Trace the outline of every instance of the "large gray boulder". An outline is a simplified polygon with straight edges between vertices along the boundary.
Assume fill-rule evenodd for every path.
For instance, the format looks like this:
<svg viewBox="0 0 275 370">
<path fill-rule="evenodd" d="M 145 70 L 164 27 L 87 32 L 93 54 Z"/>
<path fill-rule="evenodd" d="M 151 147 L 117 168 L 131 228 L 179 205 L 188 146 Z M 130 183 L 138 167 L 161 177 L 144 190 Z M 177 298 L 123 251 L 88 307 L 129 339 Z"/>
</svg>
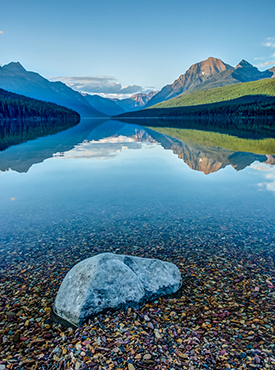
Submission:
<svg viewBox="0 0 275 370">
<path fill-rule="evenodd" d="M 66 323 L 75 326 L 81 326 L 88 318 L 108 309 L 116 309 L 132 307 L 136 308 L 142 306 L 145 302 L 164 295 L 175 293 L 182 286 L 182 279 L 178 268 L 174 264 L 155 259 L 150 259 L 110 253 L 103 253 L 84 260 L 74 266 L 66 275 L 60 287 L 52 309 L 52 316 L 55 321 Z"/>
</svg>

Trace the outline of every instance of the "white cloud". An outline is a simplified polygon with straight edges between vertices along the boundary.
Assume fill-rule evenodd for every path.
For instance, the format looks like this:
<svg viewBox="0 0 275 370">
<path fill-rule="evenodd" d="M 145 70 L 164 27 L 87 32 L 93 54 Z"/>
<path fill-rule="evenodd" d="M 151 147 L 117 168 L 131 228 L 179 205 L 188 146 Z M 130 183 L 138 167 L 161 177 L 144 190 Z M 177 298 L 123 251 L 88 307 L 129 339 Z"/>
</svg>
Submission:
<svg viewBox="0 0 275 370">
<path fill-rule="evenodd" d="M 0 34 L 4 34 L 4 32 L 2 31 L 0 31 Z"/>
<path fill-rule="evenodd" d="M 57 153 L 53 156 L 58 157 L 65 159 L 75 159 L 77 158 L 102 160 L 112 158 L 117 156 L 122 150 L 127 149 L 141 149 L 142 143 L 136 141 L 132 138 L 127 137 L 123 136 L 114 136 L 94 141 L 84 141 L 83 143 L 79 144 L 69 151 L 64 153 Z"/>
<path fill-rule="evenodd" d="M 268 191 L 275 192 L 275 169 L 274 165 L 272 165 L 264 163 L 254 162 L 250 167 L 260 171 L 263 171 L 264 175 L 263 174 L 264 179 L 265 180 L 259 183 L 258 184 L 259 188 L 264 188 Z"/>
<path fill-rule="evenodd" d="M 273 62 L 268 62 L 260 63 L 255 66 L 258 68 L 264 68 L 268 66 L 274 66 L 275 64 L 274 60 Z"/>
<path fill-rule="evenodd" d="M 255 57 L 254 60 L 264 61 L 255 66 L 259 68 L 263 68 L 269 65 L 275 65 L 273 58 L 275 58 L 275 53 L 272 53 L 274 54 L 268 56 L 262 57 Z M 270 49 L 271 48 L 275 48 L 275 36 L 271 37 L 266 38 L 265 42 L 262 43 L 262 45 Z"/>
<path fill-rule="evenodd" d="M 63 77 L 53 77 L 48 79 L 51 81 L 62 81 L 67 85 L 75 90 L 85 93 L 96 94 L 108 94 L 108 95 L 112 94 L 125 96 L 134 94 L 143 90 L 141 86 L 137 85 L 133 85 L 123 86 L 114 77 L 110 76 L 87 76 L 75 77 L 65 76 Z"/>
<path fill-rule="evenodd" d="M 275 36 L 267 38 L 263 45 L 270 48 L 275 48 Z"/>
</svg>

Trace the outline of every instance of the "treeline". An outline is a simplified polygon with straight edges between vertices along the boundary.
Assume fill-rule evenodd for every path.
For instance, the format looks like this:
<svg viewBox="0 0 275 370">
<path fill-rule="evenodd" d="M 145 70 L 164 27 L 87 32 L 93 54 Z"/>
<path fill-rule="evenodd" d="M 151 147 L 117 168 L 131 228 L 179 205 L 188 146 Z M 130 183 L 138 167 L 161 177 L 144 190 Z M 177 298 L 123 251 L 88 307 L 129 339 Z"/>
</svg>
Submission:
<svg viewBox="0 0 275 370">
<path fill-rule="evenodd" d="M 40 137 L 53 134 L 69 128 L 76 125 L 80 120 L 79 114 L 70 109 L 51 103 L 41 101 L 16 94 L 0 89 L 0 150 L 3 150 L 10 146 Z"/>
<path fill-rule="evenodd" d="M 70 128 L 74 126 L 78 123 L 76 120 L 63 119 L 61 120 L 56 120 L 52 121 L 40 120 L 33 121 L 23 120 L 0 120 L 0 151 L 8 148 L 9 146 L 18 144 L 41 137 L 55 134 L 59 132 Z"/>
<path fill-rule="evenodd" d="M 169 108 L 161 108 L 147 109 L 136 112 L 130 112 L 119 116 L 119 119 L 150 119 L 150 126 L 155 126 L 153 119 L 160 119 L 163 121 L 161 126 L 167 126 L 167 119 L 171 123 L 174 119 L 176 124 L 172 127 L 185 127 L 185 121 L 193 121 L 194 125 L 198 124 L 202 127 L 207 128 L 216 128 L 240 130 L 246 130 L 258 132 L 262 130 L 267 131 L 275 131 L 275 97 L 266 97 L 262 96 L 255 96 L 243 97 L 229 101 L 203 105 Z M 158 125 L 161 124 L 158 120 Z"/>
<path fill-rule="evenodd" d="M 68 108 L 60 106 L 56 104 L 42 101 L 13 93 L 0 89 L 0 119 L 11 120 L 15 119 L 24 120 L 57 120 L 75 120 L 79 121 L 80 117 L 78 113 Z"/>
</svg>

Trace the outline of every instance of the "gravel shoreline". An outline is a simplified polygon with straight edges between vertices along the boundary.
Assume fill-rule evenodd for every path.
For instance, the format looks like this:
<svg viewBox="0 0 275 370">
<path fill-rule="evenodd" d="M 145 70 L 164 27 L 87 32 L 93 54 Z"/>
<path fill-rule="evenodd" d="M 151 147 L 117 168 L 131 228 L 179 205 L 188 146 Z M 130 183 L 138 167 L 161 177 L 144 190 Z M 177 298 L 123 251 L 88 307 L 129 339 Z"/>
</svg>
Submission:
<svg viewBox="0 0 275 370">
<path fill-rule="evenodd" d="M 274 315 L 275 299 L 275 281 L 274 246 L 271 234 L 261 232 L 267 239 L 259 239 L 259 229 L 242 236 L 234 229 L 228 230 L 223 226 L 208 226 L 208 231 L 191 227 L 186 232 L 180 222 L 173 222 L 174 230 L 168 224 L 164 226 L 144 224 L 144 220 L 133 225 L 120 221 L 115 224 L 86 230 L 60 228 L 42 233 L 23 234 L 17 237 L 2 239 L 0 251 L 1 260 L 0 267 L 0 369 L 94 369 L 156 369 L 275 369 L 275 319 Z M 82 327 L 74 330 L 52 322 L 50 313 L 58 288 L 67 272 L 76 262 L 101 252 L 110 252 L 162 259 L 176 264 L 180 269 L 183 279 L 183 287 L 174 297 L 164 297 L 149 303 L 139 310 L 108 312 L 93 318 Z"/>
</svg>

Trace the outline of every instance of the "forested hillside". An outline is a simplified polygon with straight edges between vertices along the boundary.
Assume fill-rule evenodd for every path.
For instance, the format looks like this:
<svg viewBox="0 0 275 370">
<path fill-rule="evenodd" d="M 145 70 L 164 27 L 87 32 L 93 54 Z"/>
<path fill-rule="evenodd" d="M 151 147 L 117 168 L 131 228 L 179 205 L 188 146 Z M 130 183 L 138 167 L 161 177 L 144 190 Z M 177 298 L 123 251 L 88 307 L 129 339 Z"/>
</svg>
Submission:
<svg viewBox="0 0 275 370">
<path fill-rule="evenodd" d="M 12 145 L 17 144 L 43 136 L 53 134 L 76 125 L 80 120 L 80 115 L 72 110 L 52 103 L 44 102 L 13 93 L 0 89 L 0 150 L 3 150 Z"/>
<path fill-rule="evenodd" d="M 38 119 L 42 120 L 65 119 L 71 119 L 79 121 L 80 117 L 78 113 L 70 109 L 60 106 L 56 104 L 42 101 L 30 98 L 0 89 L 0 119 Z"/>
</svg>

